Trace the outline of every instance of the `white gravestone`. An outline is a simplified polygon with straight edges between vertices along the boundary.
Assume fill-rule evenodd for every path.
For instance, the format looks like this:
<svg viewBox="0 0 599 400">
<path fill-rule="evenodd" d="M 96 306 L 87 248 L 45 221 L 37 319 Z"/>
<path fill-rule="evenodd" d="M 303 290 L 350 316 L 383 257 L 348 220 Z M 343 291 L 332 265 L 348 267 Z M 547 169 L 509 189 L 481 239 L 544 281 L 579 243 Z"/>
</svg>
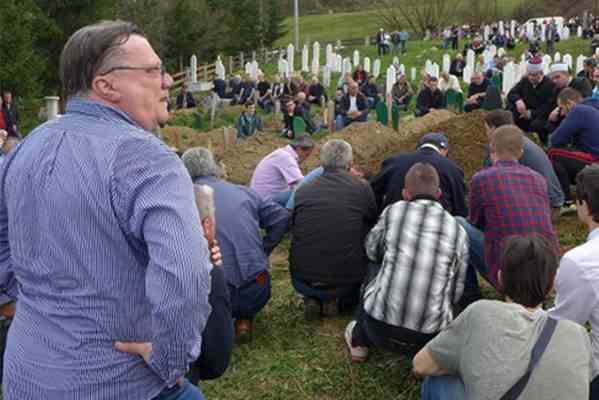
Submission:
<svg viewBox="0 0 599 400">
<path fill-rule="evenodd" d="M 558 52 L 557 51 L 554 55 L 554 62 L 556 63 L 560 63 L 561 61 L 561 54 Z"/>
<path fill-rule="evenodd" d="M 281 77 L 286 78 L 290 76 L 289 65 L 289 64 L 286 59 L 281 59 L 279 62 L 279 74 Z"/>
<path fill-rule="evenodd" d="M 497 55 L 497 51 L 498 51 L 496 46 L 495 45 L 491 45 L 489 48 L 489 52 L 491 56 L 491 57 L 495 57 Z"/>
<path fill-rule="evenodd" d="M 471 49 L 470 48 L 467 52 L 466 61 L 466 66 L 470 67 L 470 71 L 473 71 L 475 66 L 475 52 Z"/>
<path fill-rule="evenodd" d="M 572 71 L 573 64 L 573 60 L 571 55 L 569 54 L 565 54 L 563 58 L 563 63 L 567 65 L 568 65 L 569 70 Z"/>
<path fill-rule="evenodd" d="M 315 64 L 314 62 L 314 58 L 315 59 L 317 60 L 318 70 L 320 66 L 320 44 L 317 42 L 316 41 L 313 45 L 313 57 L 312 64 L 313 68 Z"/>
<path fill-rule="evenodd" d="M 442 61 L 443 68 L 443 72 L 449 73 L 450 68 L 451 64 L 451 59 L 449 54 L 445 54 L 443 57 L 443 63 Z"/>
<path fill-rule="evenodd" d="M 376 59 L 374 62 L 373 67 L 373 74 L 376 80 L 380 74 L 381 67 L 381 63 L 380 59 Z"/>
<path fill-rule="evenodd" d="M 576 60 L 576 74 L 577 74 L 584 69 L 584 64 L 585 56 L 583 55 L 579 55 Z"/>
<path fill-rule="evenodd" d="M 333 50 L 333 46 L 331 44 L 327 44 L 326 49 L 326 59 L 327 67 L 328 65 L 331 69 L 333 67 L 335 62 L 335 58 Z"/>
<path fill-rule="evenodd" d="M 260 73 L 258 62 L 254 60 L 250 64 L 250 76 L 252 80 L 257 80 Z"/>
<path fill-rule="evenodd" d="M 309 56 L 309 50 L 307 45 L 304 45 L 302 51 L 302 71 L 306 73 L 310 71 Z"/>
<path fill-rule="evenodd" d="M 562 31 L 561 38 L 561 40 L 569 40 L 570 36 L 570 29 L 568 27 L 564 27 Z"/>
<path fill-rule="evenodd" d="M 473 70 L 474 69 L 467 65 L 464 69 L 463 72 L 463 79 L 464 83 L 469 84 L 470 84 L 473 71 Z"/>
<path fill-rule="evenodd" d="M 414 82 L 416 81 L 417 73 L 417 69 L 414 67 L 411 68 L 411 73 L 410 78 L 411 76 L 411 81 Z"/>
<path fill-rule="evenodd" d="M 543 63 L 543 73 L 546 75 L 548 75 L 550 71 L 551 61 L 551 56 L 547 55 L 546 55 L 542 57 Z"/>
<path fill-rule="evenodd" d="M 246 62 L 246 63 L 244 67 L 244 71 L 246 75 L 249 75 L 251 70 L 251 64 L 250 62 Z"/>
<path fill-rule="evenodd" d="M 312 75 L 318 75 L 320 70 L 320 66 L 319 59 L 317 58 L 313 58 L 312 61 L 311 71 Z"/>
<path fill-rule="evenodd" d="M 406 71 L 406 69 L 404 64 L 400 64 L 398 72 L 401 75 L 405 75 Z"/>
<path fill-rule="evenodd" d="M 338 72 L 342 72 L 343 64 L 343 57 L 339 54 L 336 55 L 335 71 Z"/>
<path fill-rule="evenodd" d="M 352 71 L 352 66 L 351 62 L 349 58 L 345 58 L 343 61 L 342 75 L 353 72 Z"/>
<path fill-rule="evenodd" d="M 326 87 L 330 87 L 331 83 L 331 68 L 327 65 L 325 65 L 323 69 L 323 85 Z"/>
<path fill-rule="evenodd" d="M 489 25 L 485 25 L 483 31 L 483 39 L 486 43 L 489 39 L 490 33 L 490 29 Z"/>
<path fill-rule="evenodd" d="M 353 63 L 354 67 L 357 67 L 360 63 L 360 54 L 358 50 L 355 50 L 353 54 Z"/>
<path fill-rule="evenodd" d="M 369 75 L 371 71 L 371 61 L 369 57 L 365 57 L 363 61 L 364 65 L 364 69 Z"/>
<path fill-rule="evenodd" d="M 498 31 L 500 35 L 504 35 L 505 33 L 505 31 L 504 22 L 502 21 L 499 22 Z"/>
<path fill-rule="evenodd" d="M 295 49 L 293 45 L 294 44 L 289 44 L 287 48 L 287 62 L 288 60 L 290 72 L 294 72 L 294 61 Z"/>
<path fill-rule="evenodd" d="M 504 56 L 505 54 L 506 53 L 504 48 L 499 48 L 497 51 L 498 58 L 499 56 L 500 58 Z"/>
<path fill-rule="evenodd" d="M 397 72 L 395 68 L 391 65 L 387 70 L 386 81 L 386 93 L 390 95 L 393 86 L 396 82 L 397 76 Z"/>
<path fill-rule="evenodd" d="M 578 26 L 577 33 L 577 37 L 581 38 L 583 35 L 583 31 L 582 26 Z"/>
<path fill-rule="evenodd" d="M 515 38 L 516 36 L 516 22 L 515 20 L 511 20 L 510 25 L 510 34 L 512 38 Z"/>
<path fill-rule="evenodd" d="M 433 63 L 431 70 L 431 76 L 435 77 L 438 79 L 440 75 L 440 68 L 438 64 L 437 63 Z"/>
<path fill-rule="evenodd" d="M 197 59 L 196 55 L 192 55 L 190 61 L 191 78 L 191 82 L 192 84 L 197 83 Z"/>
<path fill-rule="evenodd" d="M 399 65 L 400 62 L 398 57 L 394 57 L 393 60 L 392 64 L 395 65 Z"/>
<path fill-rule="evenodd" d="M 510 91 L 515 84 L 515 75 L 514 66 L 513 62 L 509 62 L 504 66 L 502 86 L 502 92 L 506 94 Z"/>
<path fill-rule="evenodd" d="M 432 71 L 432 64 L 431 60 L 427 59 L 425 63 L 425 72 L 429 75 L 431 75 Z"/>
</svg>

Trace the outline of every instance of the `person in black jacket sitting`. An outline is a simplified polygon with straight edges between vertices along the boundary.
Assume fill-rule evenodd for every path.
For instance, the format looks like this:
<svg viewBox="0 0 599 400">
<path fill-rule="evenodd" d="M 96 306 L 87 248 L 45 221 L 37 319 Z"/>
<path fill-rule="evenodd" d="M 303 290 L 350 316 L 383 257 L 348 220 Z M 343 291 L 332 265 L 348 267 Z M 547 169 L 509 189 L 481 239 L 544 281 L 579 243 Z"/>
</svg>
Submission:
<svg viewBox="0 0 599 400">
<path fill-rule="evenodd" d="M 177 109 L 196 108 L 196 102 L 192 94 L 188 90 L 187 84 L 184 82 L 179 93 L 177 96 L 176 101 Z"/>
<path fill-rule="evenodd" d="M 475 71 L 472 76 L 470 85 L 468 90 L 466 102 L 464 109 L 465 112 L 470 112 L 481 108 L 483 101 L 485 97 L 488 86 L 492 83 L 485 77 L 481 71 Z"/>
<path fill-rule="evenodd" d="M 418 95 L 415 113 L 417 117 L 423 116 L 436 109 L 442 109 L 446 107 L 445 102 L 445 97 L 442 92 L 438 88 L 438 79 L 435 77 L 431 77 L 428 81 L 424 81 L 424 86 Z"/>
<path fill-rule="evenodd" d="M 514 119 L 516 125 L 526 132 L 536 132 L 543 143 L 547 144 L 549 134 L 547 122 L 550 114 L 556 107 L 556 95 L 555 84 L 543 74 L 543 64 L 542 59 L 535 57 L 527 61 L 527 76 L 523 77 L 510 91 L 507 97 L 508 109 L 512 112 Z"/>
<path fill-rule="evenodd" d="M 354 122 L 366 122 L 368 117 L 369 108 L 368 107 L 368 102 L 365 96 L 359 92 L 359 85 L 353 80 L 349 85 L 348 93 L 341 99 L 341 113 L 336 118 L 336 131 L 342 130 L 345 127 Z"/>
<path fill-rule="evenodd" d="M 367 99 L 368 103 L 370 109 L 374 109 L 379 102 L 379 98 L 378 87 L 376 83 L 376 78 L 372 75 L 370 75 L 367 82 L 362 86 L 362 92 Z"/>
<path fill-rule="evenodd" d="M 312 104 L 320 105 L 321 107 L 325 105 L 327 100 L 325 89 L 319 81 L 318 76 L 312 76 L 312 82 L 308 89 L 307 101 Z"/>
<path fill-rule="evenodd" d="M 317 319 L 321 316 L 334 316 L 340 311 L 350 309 L 358 304 L 361 284 L 366 276 L 368 263 L 363 243 L 367 233 L 376 221 L 377 213 L 375 200 L 371 189 L 366 182 L 349 174 L 352 163 L 352 146 L 343 140 L 331 140 L 322 147 L 320 157 L 324 171 L 322 175 L 297 189 L 291 220 L 291 246 L 289 259 L 292 284 L 296 291 L 304 297 L 304 318 L 309 321 Z"/>
<path fill-rule="evenodd" d="M 456 58 L 451 62 L 450 67 L 450 74 L 458 77 L 461 78 L 463 77 L 463 71 L 466 65 L 464 58 L 461 54 L 458 54 Z"/>
</svg>

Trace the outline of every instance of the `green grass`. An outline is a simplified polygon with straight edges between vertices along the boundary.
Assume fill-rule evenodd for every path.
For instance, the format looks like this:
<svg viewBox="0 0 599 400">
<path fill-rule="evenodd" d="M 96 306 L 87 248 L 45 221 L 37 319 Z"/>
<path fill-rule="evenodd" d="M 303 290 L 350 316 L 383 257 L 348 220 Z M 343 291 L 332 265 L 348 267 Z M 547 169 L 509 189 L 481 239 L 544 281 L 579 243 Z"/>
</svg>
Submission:
<svg viewBox="0 0 599 400">
<path fill-rule="evenodd" d="M 300 33 L 301 43 L 318 41 L 321 43 L 334 43 L 338 40 L 348 39 L 363 38 L 374 35 L 381 26 L 380 13 L 373 9 L 368 9 L 358 12 L 337 13 L 316 15 L 300 16 Z M 290 43 L 294 43 L 294 18 L 292 17 L 286 19 L 287 34 L 276 42 L 276 46 L 286 46 Z M 499 15 L 508 16 L 518 4 L 520 0 L 498 0 L 498 11 Z"/>
</svg>

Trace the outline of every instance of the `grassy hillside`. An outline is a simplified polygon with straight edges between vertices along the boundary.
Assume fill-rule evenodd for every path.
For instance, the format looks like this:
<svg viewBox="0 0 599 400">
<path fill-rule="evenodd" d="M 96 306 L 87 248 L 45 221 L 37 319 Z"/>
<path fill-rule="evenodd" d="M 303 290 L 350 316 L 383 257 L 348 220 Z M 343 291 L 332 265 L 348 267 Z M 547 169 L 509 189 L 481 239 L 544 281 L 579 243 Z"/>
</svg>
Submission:
<svg viewBox="0 0 599 400">
<path fill-rule="evenodd" d="M 302 43 L 308 41 L 312 42 L 317 41 L 323 43 L 330 42 L 334 42 L 339 39 L 361 38 L 366 36 L 375 34 L 380 27 L 381 23 L 379 17 L 375 9 L 368 9 L 360 12 L 342 13 L 315 15 L 311 15 L 300 17 L 300 35 Z M 499 15 L 509 15 L 514 8 L 518 5 L 520 0 L 497 0 Z M 287 34 L 277 42 L 276 46 L 285 46 L 294 41 L 294 19 L 290 17 L 286 22 L 288 30 Z"/>
</svg>

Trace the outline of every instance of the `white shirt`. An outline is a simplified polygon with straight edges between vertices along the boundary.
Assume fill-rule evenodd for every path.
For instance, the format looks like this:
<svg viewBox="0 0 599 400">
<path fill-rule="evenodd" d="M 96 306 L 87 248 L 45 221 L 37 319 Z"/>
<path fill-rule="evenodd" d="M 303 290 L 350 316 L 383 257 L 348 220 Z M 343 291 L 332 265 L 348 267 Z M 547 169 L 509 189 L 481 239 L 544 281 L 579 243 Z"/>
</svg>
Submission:
<svg viewBox="0 0 599 400">
<path fill-rule="evenodd" d="M 348 113 L 352 113 L 353 112 L 358 111 L 357 104 L 357 96 L 349 96 L 350 102 L 350 106 L 348 112 Z"/>
<path fill-rule="evenodd" d="M 439 81 L 439 89 L 443 92 L 445 92 L 450 89 L 458 92 L 463 93 L 463 92 L 458 79 L 455 75 L 449 75 L 449 80 L 447 81 L 444 79 L 442 77 Z"/>
<path fill-rule="evenodd" d="M 589 235 L 587 242 L 567 252 L 561 260 L 555 283 L 556 292 L 555 307 L 550 310 L 550 315 L 556 318 L 567 319 L 583 325 L 590 321 L 591 327 L 592 377 L 599 375 L 599 250 L 599 228 L 595 228 Z"/>
</svg>

